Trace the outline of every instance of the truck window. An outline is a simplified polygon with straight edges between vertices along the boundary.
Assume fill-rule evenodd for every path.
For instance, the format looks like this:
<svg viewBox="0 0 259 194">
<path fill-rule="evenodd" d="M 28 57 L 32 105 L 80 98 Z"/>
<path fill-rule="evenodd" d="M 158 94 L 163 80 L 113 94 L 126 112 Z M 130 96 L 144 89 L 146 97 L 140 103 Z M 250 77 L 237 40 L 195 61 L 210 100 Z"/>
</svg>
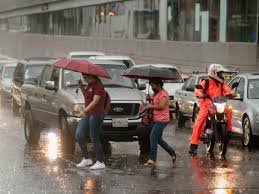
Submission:
<svg viewBox="0 0 259 194">
<path fill-rule="evenodd" d="M 40 87 L 41 87 L 45 88 L 46 84 L 47 83 L 45 82 L 50 80 L 51 73 L 52 71 L 51 66 L 46 66 L 43 71 L 42 78 L 41 77 Z"/>
<path fill-rule="evenodd" d="M 60 72 L 60 68 L 54 67 L 54 68 L 51 75 L 50 80 L 50 81 L 54 81 L 55 82 L 55 86 L 58 87 L 59 85 Z"/>
</svg>

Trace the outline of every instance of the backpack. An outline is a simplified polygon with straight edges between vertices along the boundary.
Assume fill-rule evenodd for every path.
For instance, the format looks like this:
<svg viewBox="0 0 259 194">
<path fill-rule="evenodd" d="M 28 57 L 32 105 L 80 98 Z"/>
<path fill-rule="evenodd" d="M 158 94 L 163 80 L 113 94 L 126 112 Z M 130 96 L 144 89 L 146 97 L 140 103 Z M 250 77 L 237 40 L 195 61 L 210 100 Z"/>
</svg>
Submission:
<svg viewBox="0 0 259 194">
<path fill-rule="evenodd" d="M 111 107 L 111 100 L 110 96 L 106 90 L 105 92 L 104 107 L 104 113 L 106 116 L 109 112 Z"/>
<path fill-rule="evenodd" d="M 207 94 L 207 91 L 209 87 L 209 79 L 205 79 L 205 86 L 203 90 L 203 93 L 206 94 Z M 221 84 L 221 93 L 223 93 L 223 84 Z"/>
</svg>

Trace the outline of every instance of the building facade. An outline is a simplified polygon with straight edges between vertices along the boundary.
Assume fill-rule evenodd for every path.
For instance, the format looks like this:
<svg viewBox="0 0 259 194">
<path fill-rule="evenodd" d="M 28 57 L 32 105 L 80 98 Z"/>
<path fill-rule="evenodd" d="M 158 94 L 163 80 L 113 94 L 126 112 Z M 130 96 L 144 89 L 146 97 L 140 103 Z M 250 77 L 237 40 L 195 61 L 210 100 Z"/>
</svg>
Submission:
<svg viewBox="0 0 259 194">
<path fill-rule="evenodd" d="M 175 64 L 184 72 L 205 71 L 209 63 L 221 63 L 236 70 L 245 71 L 252 71 L 259 70 L 257 49 L 258 45 L 258 0 L 129 0 L 125 1 L 103 0 L 41 0 L 36 2 L 31 0 L 11 1 L 0 0 L 0 51 L 5 54 L 21 58 L 29 56 L 52 56 L 57 57 L 66 55 L 70 50 L 96 50 L 110 53 L 131 55 L 139 63 L 164 63 Z"/>
</svg>

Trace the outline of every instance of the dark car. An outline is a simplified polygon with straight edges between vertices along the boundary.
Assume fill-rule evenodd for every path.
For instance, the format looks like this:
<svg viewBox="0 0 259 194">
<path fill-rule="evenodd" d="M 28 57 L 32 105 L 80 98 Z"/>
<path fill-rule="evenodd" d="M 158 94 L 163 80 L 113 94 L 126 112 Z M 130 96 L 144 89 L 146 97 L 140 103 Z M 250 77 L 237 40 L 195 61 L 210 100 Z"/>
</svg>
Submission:
<svg viewBox="0 0 259 194">
<path fill-rule="evenodd" d="M 12 106 L 13 114 L 18 116 L 21 105 L 21 88 L 25 80 L 37 79 L 40 75 L 42 71 L 42 70 L 46 64 L 51 64 L 55 62 L 56 61 L 52 58 L 29 58 L 18 62 L 18 64 L 17 64 L 13 75 L 11 91 L 12 95 Z"/>
</svg>

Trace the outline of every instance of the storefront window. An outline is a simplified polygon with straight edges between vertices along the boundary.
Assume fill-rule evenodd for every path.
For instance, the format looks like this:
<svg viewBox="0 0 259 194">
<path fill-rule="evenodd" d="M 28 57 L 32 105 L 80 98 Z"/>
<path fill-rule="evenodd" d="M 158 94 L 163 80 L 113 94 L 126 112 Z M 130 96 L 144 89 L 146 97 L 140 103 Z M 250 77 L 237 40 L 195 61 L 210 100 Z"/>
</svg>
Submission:
<svg viewBox="0 0 259 194">
<path fill-rule="evenodd" d="M 256 40 L 257 12 L 257 1 L 255 0 L 228 0 L 228 4 L 227 5 L 228 9 L 227 24 L 227 41 L 242 42 L 255 42 Z"/>
<path fill-rule="evenodd" d="M 85 7 L 74 8 L 50 12 L 51 13 L 42 13 L 4 19 L 0 19 L 0 30 L 6 30 L 14 32 L 24 32 L 57 35 L 67 35 L 127 39 L 141 39 L 164 40 L 180 41 L 223 42 L 227 41 L 244 42 L 255 42 L 257 38 L 257 0 L 128 0 L 126 1 L 120 1 Z"/>
</svg>

